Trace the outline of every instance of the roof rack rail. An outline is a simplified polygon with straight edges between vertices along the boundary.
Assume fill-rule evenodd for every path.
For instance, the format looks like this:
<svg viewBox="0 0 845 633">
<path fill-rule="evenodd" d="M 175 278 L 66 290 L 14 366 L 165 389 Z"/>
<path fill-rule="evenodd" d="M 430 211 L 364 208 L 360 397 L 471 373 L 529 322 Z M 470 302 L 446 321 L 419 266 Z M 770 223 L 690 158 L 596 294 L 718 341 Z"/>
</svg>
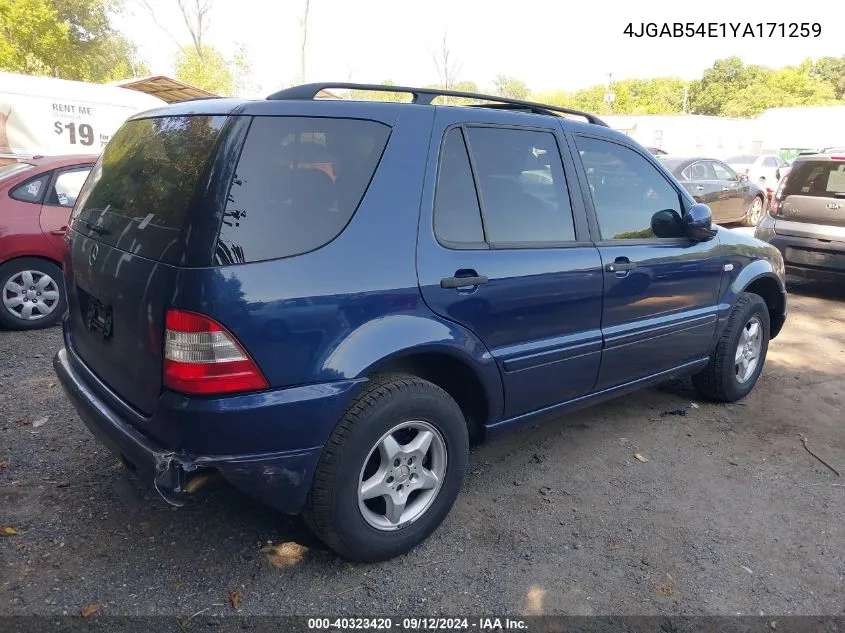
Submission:
<svg viewBox="0 0 845 633">
<path fill-rule="evenodd" d="M 473 104 L 479 107 L 496 107 L 506 109 L 521 109 L 540 114 L 565 114 L 582 117 L 592 124 L 609 127 L 604 121 L 592 114 L 568 108 L 491 95 L 434 88 L 421 88 L 391 85 L 346 83 L 315 83 L 299 85 L 268 95 L 267 100 L 312 100 L 322 91 L 330 89 L 353 89 L 365 91 L 397 92 L 411 94 L 413 104 L 431 105 L 434 99 L 441 96 L 456 97 L 492 102 L 492 104 Z"/>
</svg>

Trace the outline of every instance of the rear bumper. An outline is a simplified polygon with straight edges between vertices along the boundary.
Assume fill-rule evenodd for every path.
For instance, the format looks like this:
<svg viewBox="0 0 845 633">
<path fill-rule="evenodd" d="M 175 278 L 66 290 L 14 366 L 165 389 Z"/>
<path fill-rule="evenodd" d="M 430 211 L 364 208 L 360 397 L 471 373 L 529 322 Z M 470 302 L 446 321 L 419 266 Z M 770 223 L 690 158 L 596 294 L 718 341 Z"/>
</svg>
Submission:
<svg viewBox="0 0 845 633">
<path fill-rule="evenodd" d="M 241 454 L 195 454 L 186 451 L 169 449 L 142 433 L 103 398 L 91 383 L 92 377 L 82 375 L 84 371 L 74 366 L 67 349 L 62 348 L 53 359 L 54 368 L 65 391 L 88 429 L 114 454 L 148 486 L 156 488 L 166 497 L 178 497 L 185 494 L 185 486 L 192 476 L 210 470 L 218 471 L 225 479 L 245 493 L 284 512 L 295 514 L 302 509 L 312 482 L 314 471 L 322 450 L 322 444 L 299 449 Z"/>
<path fill-rule="evenodd" d="M 768 242 L 777 248 L 783 255 L 786 273 L 792 275 L 809 279 L 830 280 L 842 280 L 845 276 L 845 242 L 833 241 L 823 241 L 818 239 L 778 234 L 774 233 L 769 237 Z"/>
</svg>

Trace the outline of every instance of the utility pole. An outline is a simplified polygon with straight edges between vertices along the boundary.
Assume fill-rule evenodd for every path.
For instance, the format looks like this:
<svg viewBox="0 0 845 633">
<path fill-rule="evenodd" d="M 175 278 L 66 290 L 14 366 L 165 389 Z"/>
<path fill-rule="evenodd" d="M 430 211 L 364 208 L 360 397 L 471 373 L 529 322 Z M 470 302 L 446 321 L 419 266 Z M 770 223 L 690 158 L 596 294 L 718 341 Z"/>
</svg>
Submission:
<svg viewBox="0 0 845 633">
<path fill-rule="evenodd" d="M 609 112 L 612 113 L 613 111 L 613 104 L 615 100 L 615 95 L 612 90 L 612 72 L 607 73 L 608 79 L 608 85 L 604 97 L 604 103 L 608 104 Z"/>
<path fill-rule="evenodd" d="M 688 86 L 684 86 L 683 100 L 683 104 L 682 113 L 685 114 L 687 113 L 688 95 L 688 90 L 689 90 Z"/>
</svg>

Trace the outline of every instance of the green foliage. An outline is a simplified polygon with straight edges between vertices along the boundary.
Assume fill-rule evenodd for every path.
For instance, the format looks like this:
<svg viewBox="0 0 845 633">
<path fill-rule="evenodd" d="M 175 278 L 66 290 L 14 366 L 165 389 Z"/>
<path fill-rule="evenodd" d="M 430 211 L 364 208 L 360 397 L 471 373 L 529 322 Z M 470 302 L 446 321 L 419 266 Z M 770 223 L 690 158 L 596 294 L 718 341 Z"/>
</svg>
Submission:
<svg viewBox="0 0 845 633">
<path fill-rule="evenodd" d="M 119 0 L 3 0 L 0 4 L 0 70 L 37 75 L 47 75 L 60 78 L 96 82 L 107 82 L 147 74 L 149 69 L 138 60 L 135 46 L 111 27 L 109 20 L 110 14 L 120 9 Z"/>
<path fill-rule="evenodd" d="M 530 91 L 524 82 L 518 79 L 504 75 L 498 75 L 494 80 L 494 87 L 496 95 L 508 98 L 523 100 L 527 99 Z"/>
<path fill-rule="evenodd" d="M 409 102 L 413 96 L 408 93 L 381 91 L 350 90 L 350 98 L 354 100 L 379 101 L 394 102 Z M 394 82 L 390 80 L 384 80 L 380 85 L 389 86 L 394 85 Z"/>
<path fill-rule="evenodd" d="M 797 106 L 834 104 L 843 97 L 841 90 L 845 85 L 837 85 L 836 81 L 843 82 L 843 63 L 844 59 L 822 58 L 820 69 L 808 60 L 796 66 L 789 66 L 776 70 L 758 66 L 744 66 L 740 58 L 733 57 L 716 61 L 711 69 L 706 70 L 701 80 L 692 83 L 690 90 L 690 109 L 692 113 L 740 117 L 754 117 L 767 108 Z"/>
<path fill-rule="evenodd" d="M 177 78 L 188 83 L 222 96 L 232 96 L 245 87 L 248 74 L 248 67 L 242 50 L 230 59 L 225 58 L 215 47 L 208 45 L 202 45 L 201 53 L 194 47 L 185 48 L 177 54 L 175 65 L 175 74 Z"/>
</svg>

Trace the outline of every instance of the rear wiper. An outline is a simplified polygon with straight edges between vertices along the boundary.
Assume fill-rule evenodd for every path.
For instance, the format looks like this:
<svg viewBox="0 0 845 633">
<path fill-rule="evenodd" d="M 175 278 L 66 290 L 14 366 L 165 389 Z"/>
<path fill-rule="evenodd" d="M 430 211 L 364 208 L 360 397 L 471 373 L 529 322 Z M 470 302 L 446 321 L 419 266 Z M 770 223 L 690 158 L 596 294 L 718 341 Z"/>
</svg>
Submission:
<svg viewBox="0 0 845 633">
<path fill-rule="evenodd" d="M 93 224 L 87 221 L 83 220 L 77 220 L 82 224 L 91 232 L 101 235 L 107 234 L 109 231 L 102 227 Z"/>
</svg>

